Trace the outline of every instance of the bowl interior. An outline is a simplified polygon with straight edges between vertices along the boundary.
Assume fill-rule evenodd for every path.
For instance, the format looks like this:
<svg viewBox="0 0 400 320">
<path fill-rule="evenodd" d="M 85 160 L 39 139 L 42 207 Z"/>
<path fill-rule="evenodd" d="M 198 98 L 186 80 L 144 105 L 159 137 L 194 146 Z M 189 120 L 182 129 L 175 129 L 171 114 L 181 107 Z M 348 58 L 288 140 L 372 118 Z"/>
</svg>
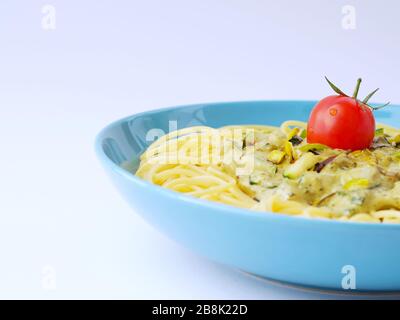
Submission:
<svg viewBox="0 0 400 320">
<path fill-rule="evenodd" d="M 110 160 L 117 165 L 134 172 L 138 166 L 140 154 L 154 141 L 159 137 L 171 131 L 192 126 L 201 126 L 219 127 L 229 125 L 242 125 L 247 124 L 270 125 L 278 126 L 286 120 L 294 120 L 307 121 L 310 111 L 317 101 L 252 101 L 246 102 L 211 103 L 161 109 L 136 115 L 123 119 L 112 124 L 100 133 L 98 140 L 102 150 Z M 398 126 L 396 120 L 400 119 L 400 107 L 392 106 L 382 110 L 376 111 L 375 114 L 378 122 L 382 122 L 394 126 Z"/>
</svg>

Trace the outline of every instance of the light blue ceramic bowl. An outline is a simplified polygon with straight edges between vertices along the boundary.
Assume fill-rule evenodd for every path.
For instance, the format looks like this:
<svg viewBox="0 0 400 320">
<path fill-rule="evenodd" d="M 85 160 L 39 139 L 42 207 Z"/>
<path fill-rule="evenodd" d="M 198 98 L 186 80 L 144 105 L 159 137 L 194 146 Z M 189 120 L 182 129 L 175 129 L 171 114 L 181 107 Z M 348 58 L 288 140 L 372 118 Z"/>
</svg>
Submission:
<svg viewBox="0 0 400 320">
<path fill-rule="evenodd" d="M 177 121 L 179 128 L 200 125 L 215 127 L 237 124 L 255 124 L 278 125 L 289 119 L 306 121 L 315 101 L 256 101 L 250 102 L 216 103 L 167 108 L 131 116 L 111 124 L 98 135 L 96 145 L 98 156 L 115 185 L 126 200 L 152 225 L 168 236 L 196 252 L 211 259 L 262 277 L 309 287 L 339 290 L 343 290 L 342 282 L 355 274 L 356 291 L 400 291 L 400 225 L 388 225 L 342 222 L 294 217 L 280 214 L 255 212 L 192 198 L 148 183 L 134 176 L 133 172 L 137 168 L 139 156 L 151 142 L 145 141 L 149 130 L 158 128 L 168 133 L 169 121 Z M 384 110 L 376 112 L 377 120 L 397 127 L 400 119 L 400 107 L 389 107 Z M 153 130 L 150 135 L 158 132 Z"/>
</svg>

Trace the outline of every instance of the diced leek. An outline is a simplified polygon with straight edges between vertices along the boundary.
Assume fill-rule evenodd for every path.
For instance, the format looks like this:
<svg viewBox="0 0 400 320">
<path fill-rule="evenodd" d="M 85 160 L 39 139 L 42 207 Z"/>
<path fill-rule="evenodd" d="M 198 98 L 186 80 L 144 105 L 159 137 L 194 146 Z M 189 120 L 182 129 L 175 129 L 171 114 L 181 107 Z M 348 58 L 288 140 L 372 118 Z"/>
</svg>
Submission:
<svg viewBox="0 0 400 320">
<path fill-rule="evenodd" d="M 299 146 L 299 150 L 303 152 L 307 152 L 311 150 L 314 150 L 321 151 L 326 149 L 330 147 L 327 146 L 322 144 L 315 143 L 311 143 L 313 144 L 306 144 L 300 147 Z"/>
<path fill-rule="evenodd" d="M 287 168 L 284 172 L 284 177 L 286 177 L 290 179 L 296 179 L 300 177 L 303 173 L 315 166 L 315 164 L 319 162 L 320 158 L 319 156 L 314 155 L 310 153 L 305 153 L 307 154 L 302 155 L 297 161 L 288 167 Z"/>
<path fill-rule="evenodd" d="M 301 138 L 304 139 L 307 137 L 307 130 L 305 129 L 303 129 L 300 135 Z"/>
<path fill-rule="evenodd" d="M 360 189 L 364 189 L 369 187 L 369 181 L 370 180 L 361 178 L 362 179 L 353 179 L 345 183 L 343 187 L 345 190 Z"/>
<path fill-rule="evenodd" d="M 277 164 L 281 163 L 285 156 L 285 152 L 278 150 L 273 150 L 267 155 L 267 159 L 272 162 L 272 163 Z"/>
</svg>

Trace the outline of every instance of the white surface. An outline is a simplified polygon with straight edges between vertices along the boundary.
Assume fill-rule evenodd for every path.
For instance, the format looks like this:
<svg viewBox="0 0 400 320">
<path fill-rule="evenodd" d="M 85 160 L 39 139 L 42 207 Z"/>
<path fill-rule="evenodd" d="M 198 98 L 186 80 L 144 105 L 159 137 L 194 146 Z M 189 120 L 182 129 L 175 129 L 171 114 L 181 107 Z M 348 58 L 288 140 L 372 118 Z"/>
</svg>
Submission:
<svg viewBox="0 0 400 320">
<path fill-rule="evenodd" d="M 322 78 L 325 73 L 350 92 L 359 74 L 365 77 L 365 91 L 379 85 L 383 89 L 377 100 L 400 101 L 397 81 L 400 51 L 398 45 L 399 26 L 394 17 L 397 2 L 388 0 L 384 8 L 375 0 L 359 6 L 358 29 L 350 31 L 342 29 L 340 24 L 342 1 L 323 2 L 317 1 L 228 1 L 51 1 L 57 10 L 56 31 L 41 30 L 42 1 L 22 1 L 2 0 L 0 4 L 0 122 L 1 152 L 0 167 L 0 298 L 98 298 L 295 299 L 324 298 L 328 296 L 288 289 L 262 282 L 199 257 L 167 239 L 145 223 L 123 202 L 106 177 L 94 155 L 93 144 L 96 133 L 106 124 L 120 117 L 157 107 L 198 102 L 252 99 L 301 98 L 316 99 L 330 93 Z M 55 272 L 54 283 L 48 272 Z"/>
</svg>

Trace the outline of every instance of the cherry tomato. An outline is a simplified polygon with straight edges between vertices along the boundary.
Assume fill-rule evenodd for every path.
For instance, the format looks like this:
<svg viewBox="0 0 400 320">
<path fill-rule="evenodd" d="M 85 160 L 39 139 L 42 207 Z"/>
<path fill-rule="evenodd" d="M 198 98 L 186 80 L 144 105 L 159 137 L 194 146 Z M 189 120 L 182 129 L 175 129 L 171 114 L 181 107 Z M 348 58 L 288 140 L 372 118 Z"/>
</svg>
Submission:
<svg viewBox="0 0 400 320">
<path fill-rule="evenodd" d="M 332 148 L 348 150 L 360 150 L 369 148 L 373 141 L 375 133 L 375 119 L 373 113 L 373 108 L 366 104 L 368 100 L 376 90 L 371 94 L 362 102 L 357 99 L 358 90 L 362 79 L 359 80 L 353 97 L 347 96 L 327 79 L 332 88 L 339 94 L 326 97 L 317 103 L 311 113 L 308 124 L 307 135 L 307 143 L 318 143 L 326 145 Z"/>
<path fill-rule="evenodd" d="M 338 96 L 328 96 L 320 101 L 313 109 L 308 123 L 307 136 L 307 143 L 320 143 L 333 148 L 349 150 L 359 150 L 369 148 L 372 144 L 375 133 L 375 118 L 370 108 L 358 101 L 350 97 Z"/>
</svg>

